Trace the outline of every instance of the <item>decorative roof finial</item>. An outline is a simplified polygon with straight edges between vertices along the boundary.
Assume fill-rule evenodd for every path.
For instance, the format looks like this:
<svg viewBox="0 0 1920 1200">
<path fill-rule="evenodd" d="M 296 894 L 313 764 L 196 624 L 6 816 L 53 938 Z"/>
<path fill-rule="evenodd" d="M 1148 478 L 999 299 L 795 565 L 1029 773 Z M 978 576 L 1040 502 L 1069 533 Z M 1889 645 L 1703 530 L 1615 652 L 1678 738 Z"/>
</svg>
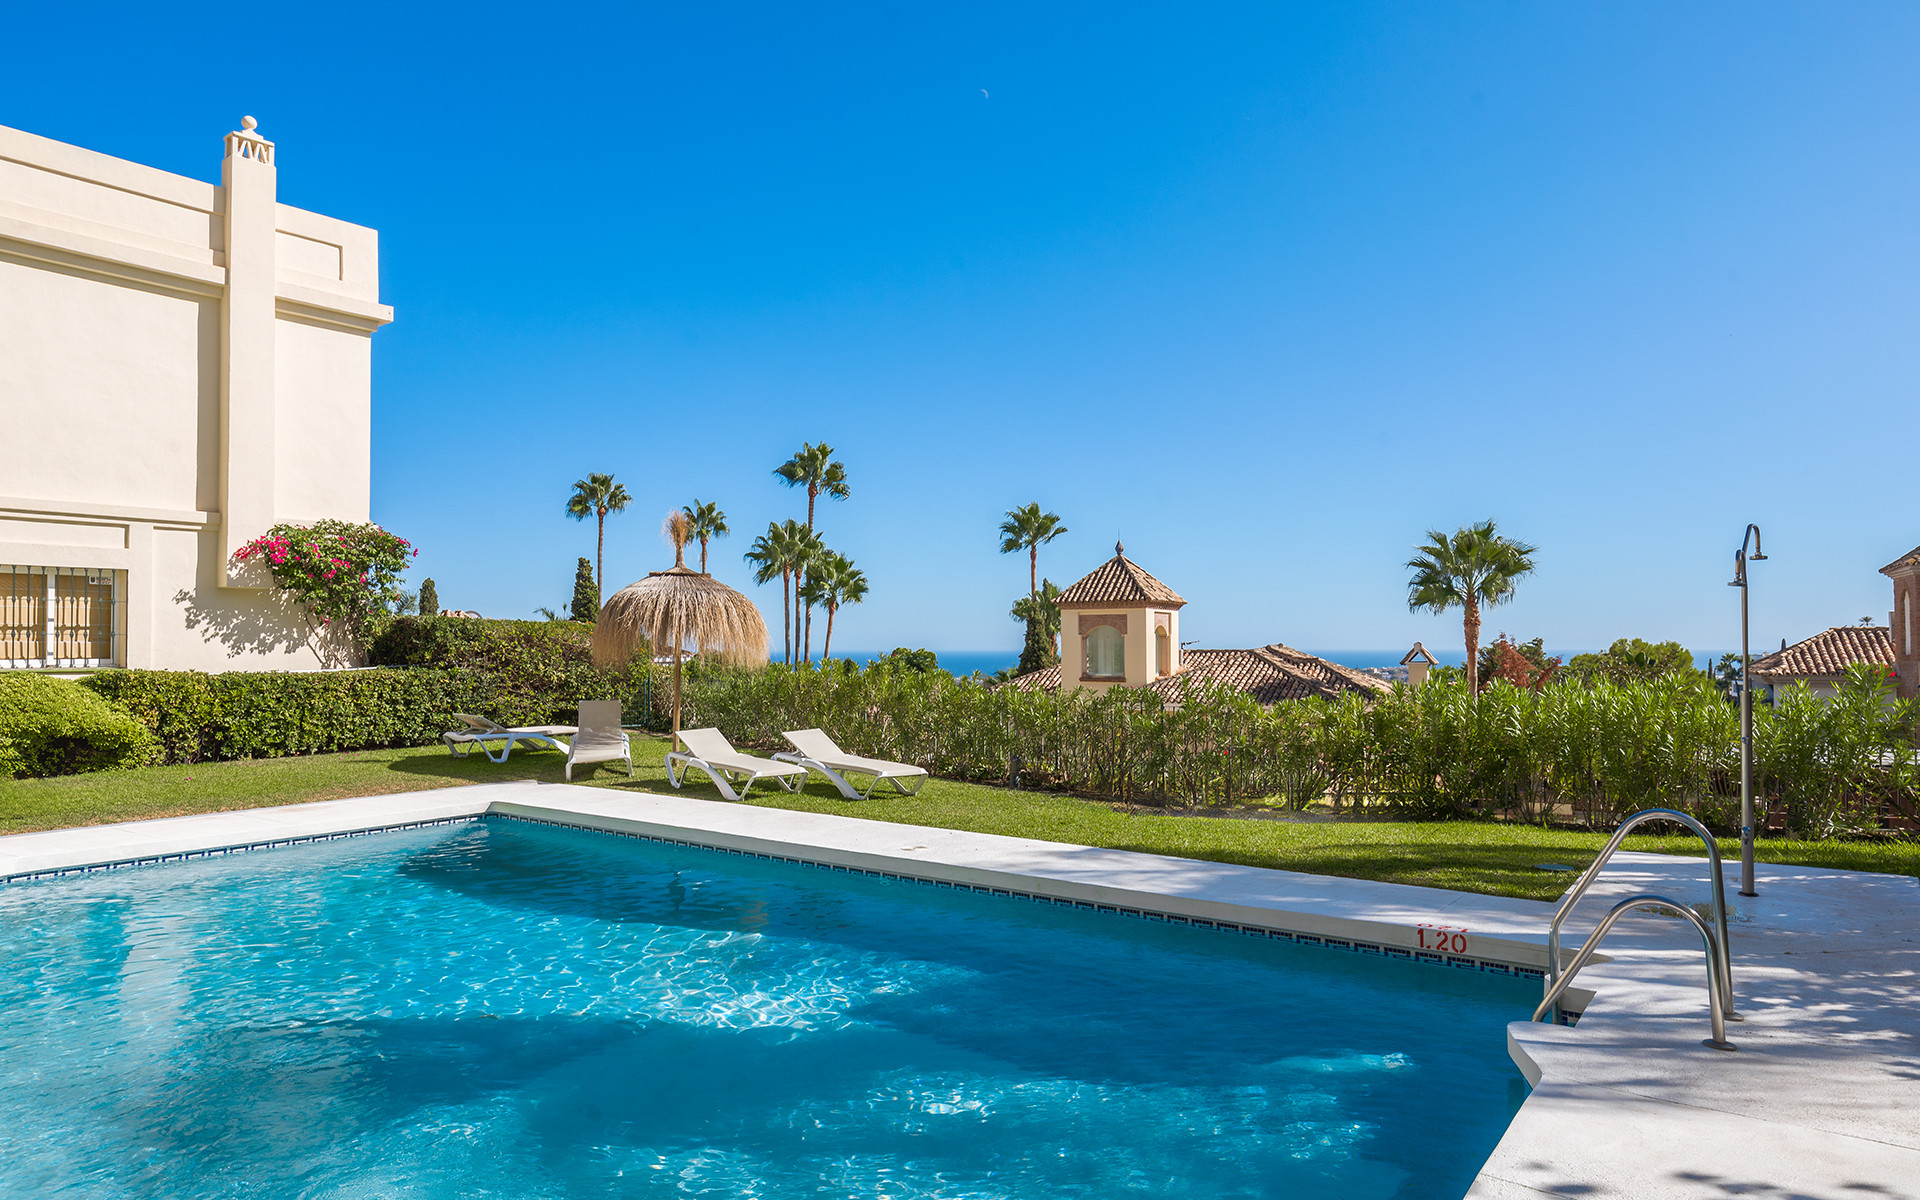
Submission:
<svg viewBox="0 0 1920 1200">
<path fill-rule="evenodd" d="M 1124 557 L 1124 545 L 1118 538 L 1116 541 L 1116 557 Z"/>
<path fill-rule="evenodd" d="M 243 116 L 241 124 L 243 130 L 251 132 L 257 128 L 257 121 L 252 115 Z"/>
</svg>

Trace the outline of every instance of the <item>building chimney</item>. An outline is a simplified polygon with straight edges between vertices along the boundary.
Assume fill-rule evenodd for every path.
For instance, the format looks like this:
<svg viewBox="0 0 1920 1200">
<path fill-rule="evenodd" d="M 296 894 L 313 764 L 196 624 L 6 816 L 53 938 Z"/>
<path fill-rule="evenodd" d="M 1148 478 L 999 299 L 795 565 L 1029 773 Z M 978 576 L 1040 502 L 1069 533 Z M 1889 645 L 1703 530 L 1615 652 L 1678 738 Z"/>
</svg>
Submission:
<svg viewBox="0 0 1920 1200">
<path fill-rule="evenodd" d="M 1407 668 L 1407 682 L 1409 687 L 1417 689 L 1424 683 L 1431 668 L 1437 664 L 1437 660 L 1426 650 L 1421 642 L 1416 641 L 1410 651 L 1401 659 L 1401 665 Z"/>
<path fill-rule="evenodd" d="M 250 571 L 243 577 L 235 574 L 231 554 L 274 524 L 276 439 L 275 390 L 277 180 L 273 144 L 257 133 L 255 119 L 244 116 L 241 129 L 226 135 L 222 177 L 226 279 L 221 309 L 219 502 L 223 559 L 222 586 L 262 586 Z"/>
</svg>

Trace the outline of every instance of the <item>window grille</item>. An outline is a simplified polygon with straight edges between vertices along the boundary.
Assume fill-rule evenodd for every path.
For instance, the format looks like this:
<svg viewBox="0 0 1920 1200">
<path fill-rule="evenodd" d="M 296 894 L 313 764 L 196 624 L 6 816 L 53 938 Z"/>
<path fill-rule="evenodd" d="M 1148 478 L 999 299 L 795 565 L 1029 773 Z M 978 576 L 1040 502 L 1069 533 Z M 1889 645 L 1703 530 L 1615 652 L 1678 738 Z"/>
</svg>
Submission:
<svg viewBox="0 0 1920 1200">
<path fill-rule="evenodd" d="M 113 666 L 119 664 L 123 583 L 121 573 L 105 569 L 0 565 L 0 668 L 90 667 Z"/>
</svg>

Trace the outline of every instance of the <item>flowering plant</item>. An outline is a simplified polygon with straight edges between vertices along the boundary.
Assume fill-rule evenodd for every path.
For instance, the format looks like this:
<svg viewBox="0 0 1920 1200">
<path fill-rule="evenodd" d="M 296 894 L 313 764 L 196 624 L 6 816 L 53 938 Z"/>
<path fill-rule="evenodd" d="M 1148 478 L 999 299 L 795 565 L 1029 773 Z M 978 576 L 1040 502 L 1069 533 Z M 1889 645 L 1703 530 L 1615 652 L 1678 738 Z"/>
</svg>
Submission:
<svg viewBox="0 0 1920 1200">
<path fill-rule="evenodd" d="M 394 591 L 398 577 L 417 553 L 406 540 L 375 525 L 323 520 L 310 525 L 277 525 L 233 553 L 234 562 L 258 561 L 264 565 L 280 589 L 290 594 L 324 628 L 344 634 L 355 646 L 363 645 L 370 633 L 370 620 L 383 609 L 383 599 Z"/>
</svg>

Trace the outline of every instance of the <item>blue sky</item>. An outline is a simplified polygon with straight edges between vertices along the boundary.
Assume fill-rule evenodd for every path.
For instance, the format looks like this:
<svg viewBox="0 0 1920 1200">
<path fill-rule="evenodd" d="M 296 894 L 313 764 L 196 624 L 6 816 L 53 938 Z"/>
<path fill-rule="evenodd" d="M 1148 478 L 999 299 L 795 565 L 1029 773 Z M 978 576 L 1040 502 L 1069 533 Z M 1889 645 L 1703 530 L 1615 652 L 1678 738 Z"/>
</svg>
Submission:
<svg viewBox="0 0 1920 1200">
<path fill-rule="evenodd" d="M 1730 557 L 1748 520 L 1763 525 L 1770 561 L 1754 566 L 1757 645 L 1886 612 L 1890 591 L 1875 569 L 1920 542 L 1915 337 L 1920 307 L 1920 7 L 1886 4 L 708 6 L 366 8 L 332 21 L 272 6 L 194 23 L 151 9 L 35 6 L 8 15 L 15 55 L 0 78 L 0 122 L 203 179 L 217 179 L 221 135 L 249 112 L 279 145 L 281 200 L 380 229 L 384 296 L 398 320 L 375 337 L 374 518 L 415 541 L 445 603 L 506 617 L 562 605 L 593 532 L 561 515 L 572 480 L 611 470 L 636 498 L 608 527 L 608 590 L 669 563 L 659 518 L 694 497 L 721 502 L 737 532 L 716 546 L 715 572 L 743 588 L 752 534 L 804 507 L 770 473 L 803 440 L 831 442 L 847 466 L 854 496 L 822 511 L 821 528 L 873 581 L 869 603 L 841 615 L 844 647 L 1017 648 L 1007 605 L 1026 585 L 1024 558 L 995 553 L 1003 510 L 1036 499 L 1070 526 L 1041 562 L 1063 584 L 1099 563 L 1115 542 L 1188 598 L 1182 633 L 1203 646 L 1458 647 L 1459 621 L 1406 611 L 1404 560 L 1425 531 L 1487 518 L 1540 547 L 1538 571 L 1487 625 L 1569 650 L 1633 635 L 1722 649 L 1738 640 Z M 778 590 L 756 593 L 778 630 Z"/>
</svg>

